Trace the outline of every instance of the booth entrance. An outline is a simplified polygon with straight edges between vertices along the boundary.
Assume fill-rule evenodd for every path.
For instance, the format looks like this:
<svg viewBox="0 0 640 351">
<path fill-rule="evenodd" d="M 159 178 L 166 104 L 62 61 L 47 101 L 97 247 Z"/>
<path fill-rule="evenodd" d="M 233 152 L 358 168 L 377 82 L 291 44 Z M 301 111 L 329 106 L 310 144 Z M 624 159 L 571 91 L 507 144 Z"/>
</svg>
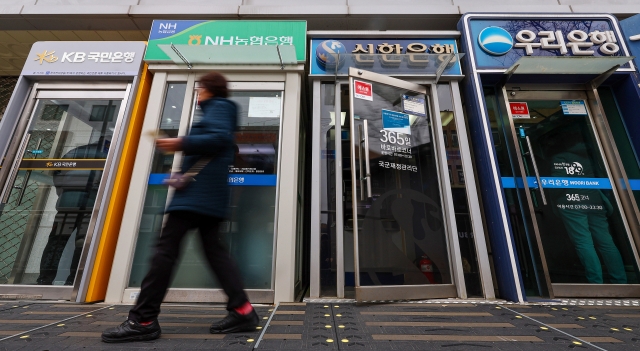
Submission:
<svg viewBox="0 0 640 351">
<path fill-rule="evenodd" d="M 511 218 L 523 281 L 528 295 L 558 297 L 637 296 L 639 280 L 637 242 L 638 238 L 637 207 L 607 117 L 597 88 L 523 85 L 512 84 L 504 87 L 499 97 L 505 113 L 500 121 L 514 177 L 503 177 L 502 182 L 509 205 L 520 209 Z"/>
<path fill-rule="evenodd" d="M 432 95 L 435 84 L 424 86 L 370 72 L 351 68 L 349 72 L 349 123 L 347 127 L 349 134 L 349 148 L 350 164 L 343 164 L 343 169 L 349 169 L 351 178 L 351 211 L 344 211 L 349 218 L 347 225 L 353 230 L 354 249 L 355 297 L 357 301 L 410 299 L 422 299 L 438 297 L 456 297 L 457 293 L 448 253 L 453 251 L 452 260 L 459 260 L 457 242 L 448 240 L 447 233 L 455 224 L 450 196 L 443 196 L 443 192 L 450 191 L 443 166 L 447 162 L 442 138 L 434 137 L 435 131 L 440 129 L 440 122 L 432 116 L 438 116 L 437 100 Z"/>
<path fill-rule="evenodd" d="M 343 54 L 333 60 L 345 63 L 336 67 L 326 64 L 324 73 L 316 68 L 318 75 L 312 78 L 313 99 L 312 188 L 310 297 L 351 298 L 359 301 L 421 299 L 476 296 L 494 298 L 484 236 L 458 82 L 455 73 L 441 80 L 442 72 L 452 67 L 451 62 L 459 60 L 459 54 L 423 54 L 418 58 L 430 63 L 409 74 L 401 74 L 404 63 L 419 59 L 410 55 L 393 55 L 400 67 L 376 66 L 389 58 L 384 55 Z M 360 66 L 359 61 L 376 62 L 368 66 L 369 70 Z"/>
<path fill-rule="evenodd" d="M 95 227 L 104 191 L 106 174 L 113 160 L 110 151 L 111 145 L 118 144 L 118 133 L 124 114 L 132 84 L 123 82 L 99 84 L 77 83 L 73 84 L 35 83 L 23 113 L 19 119 L 0 171 L 0 182 L 2 189 L 0 196 L 0 232 L 3 238 L 0 253 L 0 292 L 6 294 L 21 294 L 46 299 L 75 299 Z"/>
</svg>

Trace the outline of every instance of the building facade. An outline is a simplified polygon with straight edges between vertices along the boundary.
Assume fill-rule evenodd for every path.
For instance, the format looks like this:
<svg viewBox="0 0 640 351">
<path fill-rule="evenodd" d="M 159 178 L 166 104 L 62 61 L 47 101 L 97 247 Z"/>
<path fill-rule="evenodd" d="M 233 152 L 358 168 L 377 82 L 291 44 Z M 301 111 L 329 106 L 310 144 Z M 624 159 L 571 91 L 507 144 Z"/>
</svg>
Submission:
<svg viewBox="0 0 640 351">
<path fill-rule="evenodd" d="M 338 2 L 320 5 L 269 1 L 209 2 L 177 6 L 170 3 L 124 1 L 107 5 L 48 2 L 12 3 L 3 7 L 0 17 L 0 111 L 4 111 L 0 124 L 0 201 L 0 294 L 84 301 L 130 302 L 136 299 L 154 238 L 160 233 L 164 207 L 172 194 L 161 181 L 181 163 L 181 154 L 165 155 L 154 150 L 153 135 L 183 136 L 200 114 L 195 97 L 199 77 L 212 69 L 224 73 L 230 81 L 231 98 L 241 107 L 236 159 L 230 170 L 232 215 L 222 228 L 228 245 L 240 265 L 252 301 L 267 303 L 313 298 L 352 298 L 359 301 L 446 298 L 504 298 L 512 301 L 564 297 L 638 297 L 638 255 L 640 227 L 636 195 L 640 174 L 637 155 L 640 135 L 634 115 L 639 99 L 637 67 L 632 60 L 635 16 L 640 6 L 631 1 L 607 6 L 581 1 L 551 1 L 536 4 L 458 1 L 423 3 L 408 0 L 392 7 L 380 2 Z M 196 240 L 188 239 L 167 302 L 222 302 L 224 295 L 205 267 Z"/>
</svg>

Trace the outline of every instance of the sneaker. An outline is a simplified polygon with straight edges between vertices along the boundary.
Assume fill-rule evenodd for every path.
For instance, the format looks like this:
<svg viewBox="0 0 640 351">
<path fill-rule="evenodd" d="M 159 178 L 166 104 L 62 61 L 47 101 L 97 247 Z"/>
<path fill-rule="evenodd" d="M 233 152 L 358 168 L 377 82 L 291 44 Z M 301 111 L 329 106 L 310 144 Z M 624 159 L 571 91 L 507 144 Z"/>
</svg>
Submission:
<svg viewBox="0 0 640 351">
<path fill-rule="evenodd" d="M 259 325 L 259 318 L 254 309 L 248 315 L 242 315 L 234 311 L 230 311 L 230 313 L 222 320 L 218 322 L 213 323 L 210 328 L 210 332 L 213 334 L 228 333 L 252 331 L 255 331 L 257 326 Z"/>
<path fill-rule="evenodd" d="M 161 329 L 157 320 L 154 320 L 151 324 L 144 326 L 139 323 L 132 320 L 127 320 L 117 327 L 105 330 L 102 334 L 102 341 L 109 343 L 137 341 L 144 341 L 153 340 L 159 338 L 161 334 Z"/>
</svg>

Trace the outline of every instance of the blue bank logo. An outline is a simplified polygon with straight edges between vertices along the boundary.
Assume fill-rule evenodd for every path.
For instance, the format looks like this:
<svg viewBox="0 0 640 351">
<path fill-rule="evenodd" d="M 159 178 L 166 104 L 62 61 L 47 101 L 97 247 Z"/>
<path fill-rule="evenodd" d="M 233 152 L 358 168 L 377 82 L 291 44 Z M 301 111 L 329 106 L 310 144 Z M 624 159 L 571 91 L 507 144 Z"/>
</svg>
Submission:
<svg viewBox="0 0 640 351">
<path fill-rule="evenodd" d="M 318 63 L 322 68 L 327 69 L 334 69 L 337 65 L 339 69 L 344 62 L 346 58 L 345 54 L 347 53 L 344 44 L 339 41 L 335 40 L 326 40 L 319 44 L 316 50 L 316 59 Z"/>
<path fill-rule="evenodd" d="M 492 55 L 503 55 L 510 51 L 514 44 L 512 36 L 504 28 L 492 26 L 486 28 L 481 31 L 478 37 L 478 42 L 481 48 L 486 52 Z"/>
</svg>

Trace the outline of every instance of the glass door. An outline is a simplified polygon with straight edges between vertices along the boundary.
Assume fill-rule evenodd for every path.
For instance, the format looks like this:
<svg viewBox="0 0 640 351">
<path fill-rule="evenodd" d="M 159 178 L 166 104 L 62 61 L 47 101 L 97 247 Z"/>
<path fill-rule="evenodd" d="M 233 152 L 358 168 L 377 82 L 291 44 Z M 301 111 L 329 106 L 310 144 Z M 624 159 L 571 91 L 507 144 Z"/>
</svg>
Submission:
<svg viewBox="0 0 640 351">
<path fill-rule="evenodd" d="M 441 183 L 449 181 L 440 179 L 439 155 L 442 151 L 434 136 L 431 112 L 431 96 L 425 87 L 374 73 L 350 69 L 350 144 L 351 193 L 353 220 L 355 281 L 356 301 L 414 299 L 458 296 L 452 278 L 452 269 L 449 256 L 448 224 L 444 209 Z"/>
<path fill-rule="evenodd" d="M 94 207 L 101 197 L 100 193 L 107 156 L 114 141 L 117 119 L 122 114 L 124 91 L 80 92 L 63 92 L 39 91 L 24 134 L 15 137 L 13 151 L 14 157 L 8 156 L 3 165 L 9 168 L 6 182 L 1 185 L 0 206 L 0 284 L 11 285 L 74 286 L 81 255 L 95 221 Z M 47 291 L 40 289 L 43 298 L 47 298 Z M 71 299 L 71 289 L 65 297 Z"/>
<path fill-rule="evenodd" d="M 274 293 L 275 231 L 277 212 L 277 194 L 284 85 L 279 83 L 230 82 L 229 99 L 238 105 L 238 128 L 235 134 L 236 151 L 234 163 L 229 166 L 230 204 L 230 217 L 220 225 L 221 238 L 236 261 L 240 270 L 245 288 L 249 290 L 252 301 L 272 302 Z M 140 221 L 135 234 L 137 238 L 128 288 L 137 290 L 148 270 L 156 239 L 161 233 L 164 210 L 171 197 L 171 191 L 162 183 L 171 170 L 179 170 L 182 161 L 180 156 L 155 151 Z M 175 270 L 174 277 L 165 301 L 179 302 L 192 301 L 209 301 L 222 302 L 226 298 L 217 279 L 212 275 L 201 249 L 201 242 L 193 230 L 185 239 L 180 260 Z M 173 137 L 178 137 L 188 133 L 190 126 L 203 118 L 202 111 L 197 102 L 197 90 L 189 91 L 186 83 L 171 83 L 167 84 L 164 104 L 158 127 L 158 134 Z M 209 289 L 204 298 L 200 289 Z M 189 114 L 181 113 L 185 108 Z"/>
<path fill-rule="evenodd" d="M 525 229 L 533 240 L 529 243 L 536 246 L 541 263 L 535 267 L 541 267 L 550 297 L 569 296 L 583 296 L 591 293 L 595 296 L 622 296 L 625 285 L 638 283 L 638 258 L 623 211 L 619 201 L 614 180 L 603 153 L 601 143 L 595 132 L 587 94 L 582 91 L 526 91 L 514 90 L 506 93 L 508 97 L 508 117 L 515 148 L 516 157 L 522 178 L 515 182 L 522 200 L 524 216 L 531 219 Z"/>
</svg>

